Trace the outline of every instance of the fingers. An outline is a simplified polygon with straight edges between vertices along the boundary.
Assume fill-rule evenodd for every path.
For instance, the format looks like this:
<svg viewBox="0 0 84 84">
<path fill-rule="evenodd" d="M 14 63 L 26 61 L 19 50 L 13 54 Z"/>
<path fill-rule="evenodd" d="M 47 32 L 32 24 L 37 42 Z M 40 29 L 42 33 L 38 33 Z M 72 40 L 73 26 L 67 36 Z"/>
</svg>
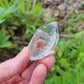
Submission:
<svg viewBox="0 0 84 84">
<path fill-rule="evenodd" d="M 46 57 L 45 58 L 38 61 L 38 64 L 33 72 L 32 77 L 31 75 L 31 79 L 29 83 L 30 84 L 43 84 L 44 81 L 47 74 L 51 69 L 53 66 L 55 60 L 54 55 L 50 55 Z M 40 39 L 39 40 L 37 43 L 37 49 L 39 47 L 44 48 L 46 45 L 45 41 L 44 41 Z M 28 81 L 24 81 L 27 83 L 28 83 Z"/>
<path fill-rule="evenodd" d="M 5 84 L 17 84 L 25 79 L 21 78 L 21 76 L 19 75 L 17 75 L 15 76 L 9 80 L 5 82 L 7 83 Z"/>
<path fill-rule="evenodd" d="M 0 83 L 7 80 L 16 75 L 20 73 L 25 69 L 28 64 L 29 60 L 29 51 L 27 47 L 25 47 L 15 58 L 8 60 L 0 64 Z"/>
<path fill-rule="evenodd" d="M 46 45 L 46 42 L 44 40 L 40 39 L 39 39 L 37 43 L 37 48 L 40 47 L 43 49 Z"/>
<path fill-rule="evenodd" d="M 43 84 L 44 81 L 47 74 L 47 69 L 45 65 L 43 64 L 39 64 L 35 69 L 33 73 L 30 81 L 29 84 Z"/>
<path fill-rule="evenodd" d="M 18 84 L 20 82 L 23 83 L 21 81 L 24 81 L 25 82 L 26 81 L 27 83 L 30 80 L 32 73 L 37 64 L 37 61 L 34 62 L 32 64 L 30 64 L 29 67 L 24 70 L 25 71 L 20 74 L 20 75 L 15 76 L 9 80 L 7 81 L 7 84 Z M 25 81 L 24 80 L 25 80 Z"/>
<path fill-rule="evenodd" d="M 46 67 L 48 71 L 49 72 L 53 66 L 53 65 L 55 61 L 54 55 L 50 55 L 38 61 L 38 64 L 44 64 Z"/>
<path fill-rule="evenodd" d="M 43 84 L 44 81 L 47 74 L 51 69 L 53 66 L 55 60 L 54 55 L 49 55 L 49 56 L 44 58 L 44 59 L 38 61 L 38 63 L 34 71 L 33 72 L 31 79 L 29 83 L 30 84 Z"/>
<path fill-rule="evenodd" d="M 37 61 L 33 62 L 22 74 L 21 77 L 25 79 L 21 82 L 19 83 L 22 84 L 43 84 L 43 83 L 48 72 L 50 71 L 54 63 L 55 59 L 54 60 L 54 55 L 49 55 L 49 56 L 44 58 L 44 59 Z M 45 71 L 46 73 L 46 74 L 44 73 Z M 40 70 L 39 68 L 40 66 Z M 46 71 L 45 69 L 46 67 Z M 29 81 L 30 79 L 30 83 Z M 44 69 L 44 67 L 45 67 L 45 68 Z M 40 76 L 40 77 L 39 78 L 39 76 Z"/>
<path fill-rule="evenodd" d="M 37 65 L 37 61 L 36 61 L 31 64 L 29 66 L 25 71 L 21 74 L 22 78 L 27 79 L 28 82 L 31 77 L 33 71 Z"/>
</svg>

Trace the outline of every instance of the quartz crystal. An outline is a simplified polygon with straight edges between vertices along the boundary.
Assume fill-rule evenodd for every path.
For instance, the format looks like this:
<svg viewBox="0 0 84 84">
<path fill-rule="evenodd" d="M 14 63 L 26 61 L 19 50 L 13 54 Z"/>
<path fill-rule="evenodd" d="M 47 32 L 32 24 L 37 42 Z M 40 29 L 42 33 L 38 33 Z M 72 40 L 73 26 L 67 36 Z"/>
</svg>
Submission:
<svg viewBox="0 0 84 84">
<path fill-rule="evenodd" d="M 37 29 L 36 33 L 35 33 L 30 42 L 28 46 L 30 54 L 30 59 L 31 61 L 38 60 L 44 58 L 44 57 L 49 55 L 55 53 L 54 49 L 57 44 L 59 39 L 58 26 L 56 21 L 54 22 L 52 22 Z"/>
</svg>

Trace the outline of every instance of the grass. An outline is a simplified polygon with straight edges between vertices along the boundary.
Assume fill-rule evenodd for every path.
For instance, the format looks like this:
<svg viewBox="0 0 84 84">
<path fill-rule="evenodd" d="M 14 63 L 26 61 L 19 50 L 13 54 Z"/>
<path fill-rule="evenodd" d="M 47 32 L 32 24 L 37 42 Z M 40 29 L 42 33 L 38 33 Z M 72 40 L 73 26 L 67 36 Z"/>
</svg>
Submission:
<svg viewBox="0 0 84 84">
<path fill-rule="evenodd" d="M 84 80 L 84 75 L 83 77 L 84 71 L 84 66 L 83 68 L 84 64 L 84 53 L 82 53 L 84 50 L 84 43 L 82 43 L 81 38 L 80 39 L 76 39 L 72 40 L 70 39 L 66 41 L 65 40 L 61 40 L 55 50 L 56 50 L 55 58 L 56 60 L 53 68 L 49 74 L 48 75 L 45 81 L 45 84 L 62 84 L 60 83 L 65 84 L 83 84 Z"/>
<path fill-rule="evenodd" d="M 10 37 L 9 35 L 6 35 L 5 31 L 4 33 L 4 29 L 3 27 L 0 31 L 0 48 L 3 48 L 11 46 L 13 44 L 9 41 L 8 41 Z"/>
<path fill-rule="evenodd" d="M 75 12 L 74 12 L 68 17 L 68 21 L 67 19 L 66 24 L 68 25 L 62 32 L 61 30 L 59 31 L 67 36 L 65 38 L 61 38 L 58 44 L 55 49 L 56 52 L 55 57 L 56 60 L 54 66 L 51 71 L 47 76 L 45 81 L 44 84 L 79 84 L 83 84 L 84 82 L 84 38 L 82 37 L 83 35 L 83 28 L 81 32 L 80 29 L 75 28 L 77 22 L 80 21 L 84 21 L 84 14 L 82 12 L 79 14 L 75 14 Z M 23 0 L 20 2 L 16 0 L 10 0 L 10 2 L 7 1 L 9 0 L 0 0 L 0 48 L 8 48 L 12 45 L 12 41 L 20 41 L 24 43 L 24 42 L 28 42 L 30 41 L 32 36 L 35 32 L 37 28 L 38 27 L 43 24 L 44 24 L 42 20 L 44 19 L 44 16 L 45 10 L 40 7 L 42 7 L 42 3 L 40 1 L 36 3 L 32 4 L 32 0 L 27 0 L 26 4 Z M 13 54 L 17 54 L 20 50 L 21 48 L 19 47 L 20 45 L 14 42 L 15 46 L 13 49 Z M 55 18 L 52 18 L 48 21 L 46 22 L 51 22 L 55 20 Z M 78 30 L 80 31 L 75 31 Z"/>
<path fill-rule="evenodd" d="M 12 2 L 12 0 L 10 0 L 10 6 L 6 6 L 6 4 L 2 4 L 5 6 L 2 6 L 1 4 L 0 15 L 1 13 L 0 19 L 0 23 L 5 24 L 6 28 L 9 26 L 17 27 L 17 29 L 16 29 L 18 32 L 19 28 L 22 30 L 22 28 L 19 27 L 22 27 L 23 27 L 25 31 L 24 32 L 23 37 L 22 35 L 23 39 L 23 43 L 28 37 L 33 37 L 31 36 L 35 33 L 36 29 L 36 26 L 42 25 L 43 24 L 41 20 L 40 20 L 43 16 L 44 12 L 45 11 L 41 9 L 42 3 L 38 2 L 37 1 L 37 5 L 35 1 L 32 5 L 32 0 L 27 0 L 27 2 L 26 2 L 23 0 L 20 2 L 18 1 Z M 16 32 L 13 30 L 10 31 L 10 29 L 8 32 L 13 34 L 12 38 L 14 38 L 15 34 L 14 32 Z M 7 3 L 6 0 L 5 3 Z M 22 33 L 18 34 L 21 35 L 21 34 Z M 3 3 L 3 1 L 1 2 Z M 3 28 L 3 25 L 2 26 Z"/>
<path fill-rule="evenodd" d="M 63 32 L 61 31 L 62 33 L 66 35 L 67 36 L 63 39 L 62 37 L 60 40 L 58 44 L 55 49 L 56 53 L 55 56 L 55 60 L 56 58 L 54 66 L 51 71 L 46 78 L 45 83 L 43 84 L 83 84 L 84 82 L 84 41 L 83 43 L 84 39 L 82 36 L 84 35 L 80 28 L 76 29 L 78 28 L 75 28 L 77 22 L 82 20 L 83 22 L 83 15 L 82 11 L 80 14 L 75 14 L 74 11 L 65 23 L 69 26 L 66 27 L 65 25 L 65 28 Z M 78 29 L 78 33 L 77 31 Z"/>
</svg>

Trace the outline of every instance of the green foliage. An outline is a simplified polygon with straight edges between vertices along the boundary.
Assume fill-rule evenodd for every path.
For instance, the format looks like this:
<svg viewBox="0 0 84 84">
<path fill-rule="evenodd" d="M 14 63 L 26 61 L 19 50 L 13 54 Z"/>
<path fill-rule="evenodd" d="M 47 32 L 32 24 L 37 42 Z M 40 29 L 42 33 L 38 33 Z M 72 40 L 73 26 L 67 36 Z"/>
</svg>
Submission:
<svg viewBox="0 0 84 84">
<path fill-rule="evenodd" d="M 82 15 L 81 17 L 81 21 L 82 19 L 84 22 L 84 15 Z"/>
<path fill-rule="evenodd" d="M 26 3 L 25 0 L 19 0 L 21 1 L 17 0 L 19 1 L 15 0 L 0 0 L 0 27 L 2 30 L 5 25 L 7 31 L 11 37 L 10 38 L 12 41 L 19 40 L 19 38 L 23 38 L 22 39 L 23 42 L 28 41 L 26 42 L 30 41 L 30 40 L 32 36 L 36 30 L 36 26 L 37 27 L 43 24 L 41 20 L 42 17 L 43 19 L 43 14 L 46 12 L 40 7 L 42 7 L 42 3 L 39 1 L 35 0 L 34 4 L 32 1 L 33 0 L 26 0 Z M 18 53 L 19 48 L 17 46 L 17 49 L 14 49 L 14 52 L 15 54 Z M 11 44 L 8 44 L 5 46 L 5 43 L 4 46 L 3 46 L 1 42 L 0 46 L 4 47 L 6 47 L 7 45 L 7 47 Z M 14 30 L 10 28 L 8 28 L 8 26 L 12 27 L 16 27 L 16 30 Z M 4 36 L 3 40 L 8 37 L 5 37 L 8 35 L 4 34 Z M 22 35 L 23 30 L 25 30 L 23 34 Z M 2 39 L 1 40 L 2 42 Z"/>
<path fill-rule="evenodd" d="M 82 33 L 81 31 L 73 34 L 73 31 L 77 30 L 74 28 L 76 24 L 76 22 L 80 20 L 83 21 L 84 21 L 84 14 L 82 13 L 79 14 L 74 11 L 74 12 L 70 14 L 67 21 L 65 22 L 68 26 L 65 27 L 65 31 L 62 32 L 65 33 L 67 37 L 64 39 L 60 39 L 59 44 L 56 46 L 55 51 L 56 51 L 55 58 L 56 60 L 54 66 L 51 71 L 46 78 L 45 83 L 43 84 L 83 84 L 84 82 L 84 41 L 81 40 Z M 35 0 L 34 4 L 32 1 L 32 0 L 24 0 L 16 1 L 18 0 L 0 0 L 0 29 L 1 27 L 0 34 L 0 48 L 3 48 L 11 46 L 12 44 L 9 40 L 9 38 L 14 41 L 21 39 L 22 39 L 23 42 L 27 40 L 27 42 L 30 41 L 31 38 L 35 31 L 36 31 L 37 27 L 41 26 L 43 24 L 42 19 L 44 18 L 43 16 L 45 12 L 44 9 L 40 8 L 42 7 L 42 2 L 41 4 L 40 0 Z M 13 54 L 17 54 L 21 49 L 18 44 L 15 44 L 15 47 L 12 52 Z M 56 18 L 50 18 L 48 21 L 48 23 L 52 22 L 56 20 Z M 16 27 L 16 30 L 14 30 L 10 28 L 8 28 L 8 26 L 12 26 Z M 4 27 L 6 27 L 6 29 L 9 33 L 9 35 L 6 35 Z M 48 32 L 50 31 L 46 30 L 44 30 Z M 41 29 L 43 29 L 42 26 Z M 22 31 L 25 30 L 24 32 Z M 62 10 L 61 8 L 60 10 Z M 67 32 L 68 30 L 68 34 Z M 69 38 L 70 37 L 72 38 Z"/>
<path fill-rule="evenodd" d="M 21 26 L 25 26 L 23 27 L 25 31 L 25 34 L 23 36 L 23 41 L 24 41 L 29 37 L 33 37 L 31 36 L 35 33 L 36 29 L 36 26 L 39 26 L 43 24 L 41 20 L 42 17 L 43 19 L 43 15 L 45 12 L 42 8 L 41 10 L 42 4 L 40 1 L 36 2 L 38 0 L 35 0 L 34 4 L 32 1 L 33 0 L 28 0 L 25 2 L 24 0 L 18 1 L 14 0 L 14 3 L 13 0 L 10 0 L 10 1 L 9 5 L 10 5 L 12 6 L 7 6 L 6 9 L 7 10 L 11 10 L 6 13 L 9 13 L 5 15 L 4 19 L 1 20 L 0 23 L 4 23 L 3 22 L 8 26 L 9 25 L 17 26 L 17 25 Z M 5 7 L 3 6 L 1 7 L 4 7 L 4 11 L 5 11 Z M 9 15 L 11 12 L 13 14 Z M 20 28 L 16 29 L 19 30 L 19 29 Z M 1 18 L 3 18 L 2 16 Z M 16 10 L 18 11 L 15 11 Z"/>
<path fill-rule="evenodd" d="M 8 7 L 9 8 L 0 7 L 0 23 L 2 23 L 6 20 L 4 18 L 6 17 L 18 9 L 20 6 L 19 2 L 15 2 L 12 6 Z"/>
<path fill-rule="evenodd" d="M 65 84 L 83 84 L 84 82 L 84 43 L 81 43 L 82 41 L 80 36 L 79 40 L 78 42 L 78 38 L 72 40 L 70 39 L 66 41 L 62 40 L 61 40 L 55 50 L 56 50 L 56 54 L 55 57 L 56 61 L 53 68 L 49 74 L 48 75 L 46 79 L 44 84 L 62 84 L 60 83 Z"/>
<path fill-rule="evenodd" d="M 26 18 L 24 19 L 29 21 L 26 23 L 26 25 L 31 26 L 33 21 L 33 25 L 36 25 L 42 16 L 43 12 L 42 14 L 41 8 L 42 4 L 39 2 L 36 3 L 36 0 L 35 1 L 32 5 L 32 0 L 27 0 L 27 2 L 26 2 L 23 0 L 21 4 L 21 7 L 20 8 L 22 13 L 25 14 Z M 25 6 L 26 6 L 26 7 L 25 8 Z M 32 17 L 32 18 L 31 19 L 31 17 Z"/>
<path fill-rule="evenodd" d="M 79 21 L 83 20 L 83 17 L 84 15 L 81 11 L 79 15 L 77 12 L 77 14 L 74 12 L 76 11 L 73 12 L 69 15 L 67 20 L 64 22 L 66 23 L 65 26 L 65 31 L 66 33 L 66 28 L 68 31 L 75 31 L 77 29 L 73 27 L 76 27 L 76 23 Z M 67 29 L 66 26 L 67 24 L 68 26 L 68 27 Z"/>
<path fill-rule="evenodd" d="M 48 23 L 52 22 L 56 20 L 56 18 L 52 17 L 54 18 L 50 18 L 48 21 Z"/>
<path fill-rule="evenodd" d="M 10 37 L 11 36 L 6 35 L 4 31 L 4 29 L 3 29 L 1 30 L 0 31 L 0 48 L 3 48 L 11 46 L 13 44 L 9 41 L 8 41 Z"/>
<path fill-rule="evenodd" d="M 76 22 L 83 19 L 83 14 L 81 13 L 76 15 L 78 16 L 75 16 L 75 13 L 72 13 L 69 17 L 67 21 L 65 23 L 69 26 L 67 27 L 66 25 L 65 30 L 66 31 L 62 32 L 66 34 L 66 40 L 64 39 L 60 39 L 59 43 L 56 47 L 55 50 L 56 52 L 55 57 L 55 61 L 56 59 L 54 66 L 51 71 L 46 78 L 45 83 L 43 84 L 84 84 L 84 38 L 82 37 L 83 35 L 82 36 L 83 31 L 80 31 L 76 33 L 71 32 L 77 30 L 74 28 L 76 24 Z M 66 32 L 68 31 L 69 33 Z"/>
<path fill-rule="evenodd" d="M 17 0 L 9 0 L 11 1 L 7 0 L 0 0 L 0 6 L 6 8 L 10 7 L 12 5 L 10 4 L 14 4 Z"/>
</svg>

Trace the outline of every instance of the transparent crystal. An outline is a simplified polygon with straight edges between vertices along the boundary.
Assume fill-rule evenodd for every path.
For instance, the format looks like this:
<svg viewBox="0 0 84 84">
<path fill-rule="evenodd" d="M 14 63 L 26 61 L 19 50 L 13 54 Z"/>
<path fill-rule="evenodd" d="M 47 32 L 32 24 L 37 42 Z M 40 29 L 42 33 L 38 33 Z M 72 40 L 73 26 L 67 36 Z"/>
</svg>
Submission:
<svg viewBox="0 0 84 84">
<path fill-rule="evenodd" d="M 45 25 L 42 27 L 41 27 L 38 29 L 37 30 L 33 37 L 32 38 L 28 46 L 30 53 L 30 59 L 31 61 L 38 60 L 44 58 L 44 57 L 49 55 L 55 53 L 54 48 L 57 44 L 59 39 L 58 27 L 57 22 L 54 22 L 50 23 L 46 25 Z"/>
</svg>

